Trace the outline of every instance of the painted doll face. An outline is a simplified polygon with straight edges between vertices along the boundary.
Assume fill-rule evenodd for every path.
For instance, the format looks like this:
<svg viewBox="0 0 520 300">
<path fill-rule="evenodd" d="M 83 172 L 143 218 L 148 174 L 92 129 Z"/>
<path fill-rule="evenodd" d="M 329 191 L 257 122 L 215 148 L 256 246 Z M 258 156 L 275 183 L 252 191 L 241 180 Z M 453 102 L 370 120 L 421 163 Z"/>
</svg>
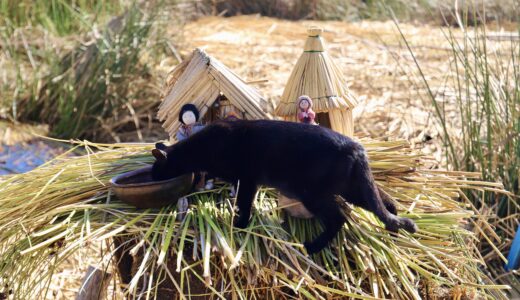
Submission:
<svg viewBox="0 0 520 300">
<path fill-rule="evenodd" d="M 182 114 L 182 119 L 185 125 L 190 125 L 196 122 L 196 118 L 194 113 L 191 111 L 187 111 Z"/>
<path fill-rule="evenodd" d="M 306 100 L 301 100 L 300 103 L 300 108 L 305 110 L 309 108 L 309 106 L 310 106 L 308 101 Z"/>
</svg>

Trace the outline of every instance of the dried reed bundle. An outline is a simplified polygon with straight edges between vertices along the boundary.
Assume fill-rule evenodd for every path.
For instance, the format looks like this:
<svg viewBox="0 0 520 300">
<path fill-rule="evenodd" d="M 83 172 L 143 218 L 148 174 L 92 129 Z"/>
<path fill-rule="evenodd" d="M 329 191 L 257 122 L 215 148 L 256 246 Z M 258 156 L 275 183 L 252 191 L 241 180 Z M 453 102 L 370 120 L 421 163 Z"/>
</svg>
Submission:
<svg viewBox="0 0 520 300">
<path fill-rule="evenodd" d="M 475 215 L 456 199 L 463 196 L 462 189 L 488 190 L 502 192 L 501 185 L 477 180 L 474 173 L 435 171 L 425 168 L 426 157 L 409 149 L 405 141 L 383 142 L 364 140 L 378 184 L 387 193 L 398 200 L 398 209 L 419 224 L 420 231 L 412 236 L 406 232 L 394 237 L 386 232 L 377 218 L 362 209 L 347 207 L 348 221 L 338 238 L 324 251 L 312 257 L 305 256 L 301 242 L 318 234 L 321 230 L 316 221 L 294 219 L 285 215 L 276 204 L 275 193 L 267 188 L 259 191 L 250 225 L 246 230 L 233 228 L 234 209 L 225 186 L 218 186 L 216 190 L 190 195 L 193 202 L 184 221 L 178 223 L 174 206 L 153 210 L 138 210 L 120 202 L 112 196 L 107 183 L 112 176 L 151 163 L 150 145 L 76 143 L 89 154 L 81 157 L 60 157 L 29 173 L 7 177 L 0 184 L 0 251 L 2 259 L 0 266 L 0 283 L 6 290 L 11 290 L 15 299 L 41 299 L 47 295 L 50 281 L 57 267 L 72 254 L 95 241 L 109 241 L 116 236 L 126 240 L 136 258 L 132 280 L 127 288 L 128 298 L 149 297 L 174 294 L 183 299 L 202 294 L 219 298 L 325 298 L 351 298 L 367 299 L 382 297 L 412 299 L 449 293 L 454 297 L 477 296 L 505 299 L 500 290 L 508 286 L 492 285 L 481 269 L 483 262 L 476 249 L 480 238 L 493 239 L 486 216 Z M 470 221 L 478 223 L 481 234 L 477 235 L 465 229 Z M 110 260 L 114 254 L 114 248 L 103 251 L 103 260 Z"/>
<path fill-rule="evenodd" d="M 197 106 L 202 117 L 207 112 L 221 93 L 225 95 L 233 105 L 237 107 L 244 115 L 246 119 L 271 119 L 269 104 L 257 90 L 251 87 L 230 70 L 218 60 L 209 56 L 202 49 L 195 49 L 187 59 L 173 69 L 169 75 L 167 82 L 165 97 L 159 108 L 158 117 L 163 122 L 163 126 L 171 136 L 175 136 L 175 133 L 179 127 L 178 115 L 182 106 L 187 103 L 191 103 Z"/>
<path fill-rule="evenodd" d="M 288 120 L 296 120 L 297 111 L 296 102 L 297 98 L 302 95 L 308 95 L 314 100 L 313 109 L 317 112 L 329 112 L 329 116 L 332 129 L 344 134 L 352 136 L 353 132 L 353 127 L 352 110 L 357 103 L 355 96 L 348 89 L 342 72 L 325 50 L 321 37 L 322 29 L 314 28 L 308 29 L 308 37 L 304 47 L 304 51 L 298 60 L 287 82 L 283 93 L 275 112 L 277 116 L 281 116 Z"/>
</svg>

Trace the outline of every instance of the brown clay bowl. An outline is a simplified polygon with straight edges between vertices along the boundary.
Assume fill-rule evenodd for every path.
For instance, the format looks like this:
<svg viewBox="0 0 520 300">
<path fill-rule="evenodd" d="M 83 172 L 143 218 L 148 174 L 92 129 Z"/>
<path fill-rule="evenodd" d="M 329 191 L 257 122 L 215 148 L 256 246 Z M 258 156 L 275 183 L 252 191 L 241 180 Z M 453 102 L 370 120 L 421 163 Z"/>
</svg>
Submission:
<svg viewBox="0 0 520 300">
<path fill-rule="evenodd" d="M 113 191 L 119 199 L 128 204 L 141 208 L 157 208 L 176 203 L 178 199 L 190 192 L 193 181 L 193 173 L 190 173 L 166 180 L 158 181 L 154 181 L 151 176 L 151 165 L 147 167 L 121 174 L 112 178 L 110 182 Z"/>
</svg>

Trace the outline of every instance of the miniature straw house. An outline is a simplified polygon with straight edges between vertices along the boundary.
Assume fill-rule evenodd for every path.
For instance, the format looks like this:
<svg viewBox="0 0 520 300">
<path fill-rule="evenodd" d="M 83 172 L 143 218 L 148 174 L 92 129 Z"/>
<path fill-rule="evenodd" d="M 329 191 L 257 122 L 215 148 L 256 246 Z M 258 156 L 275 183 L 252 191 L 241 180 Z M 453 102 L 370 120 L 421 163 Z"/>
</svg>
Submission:
<svg viewBox="0 0 520 300">
<path fill-rule="evenodd" d="M 272 119 L 271 110 L 271 105 L 257 90 L 250 86 L 218 60 L 207 55 L 203 50 L 196 48 L 189 57 L 171 71 L 168 78 L 165 96 L 159 108 L 158 115 L 159 120 L 163 122 L 163 126 L 172 139 L 181 124 L 177 118 L 183 104 L 192 103 L 200 110 L 200 119 L 210 121 L 221 118 L 230 113 L 243 119 Z"/>
<path fill-rule="evenodd" d="M 305 44 L 303 53 L 298 60 L 289 78 L 279 103 L 275 111 L 276 115 L 288 121 L 296 121 L 298 110 L 296 103 L 297 98 L 302 95 L 307 95 L 311 97 L 313 101 L 313 110 L 317 113 L 316 117 L 316 121 L 319 125 L 328 127 L 345 135 L 353 136 L 353 125 L 352 110 L 357 103 L 355 96 L 351 93 L 347 87 L 347 83 L 341 71 L 325 50 L 323 42 L 321 38 L 322 29 L 316 28 L 312 28 L 308 30 L 308 37 Z"/>
</svg>

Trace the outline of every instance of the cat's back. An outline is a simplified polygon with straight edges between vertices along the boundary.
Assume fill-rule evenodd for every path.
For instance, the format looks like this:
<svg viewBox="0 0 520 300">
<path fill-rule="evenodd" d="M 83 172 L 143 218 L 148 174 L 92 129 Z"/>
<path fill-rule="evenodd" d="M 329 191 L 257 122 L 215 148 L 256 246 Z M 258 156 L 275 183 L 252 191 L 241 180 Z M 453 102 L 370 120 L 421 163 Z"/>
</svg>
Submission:
<svg viewBox="0 0 520 300">
<path fill-rule="evenodd" d="M 212 124 L 215 132 L 238 141 L 263 148 L 274 147 L 278 149 L 283 148 L 297 148 L 300 150 L 308 149 L 314 151 L 357 149 L 361 147 L 358 143 L 348 137 L 321 126 L 293 122 L 270 120 L 237 120 L 233 121 L 220 121 Z"/>
</svg>

